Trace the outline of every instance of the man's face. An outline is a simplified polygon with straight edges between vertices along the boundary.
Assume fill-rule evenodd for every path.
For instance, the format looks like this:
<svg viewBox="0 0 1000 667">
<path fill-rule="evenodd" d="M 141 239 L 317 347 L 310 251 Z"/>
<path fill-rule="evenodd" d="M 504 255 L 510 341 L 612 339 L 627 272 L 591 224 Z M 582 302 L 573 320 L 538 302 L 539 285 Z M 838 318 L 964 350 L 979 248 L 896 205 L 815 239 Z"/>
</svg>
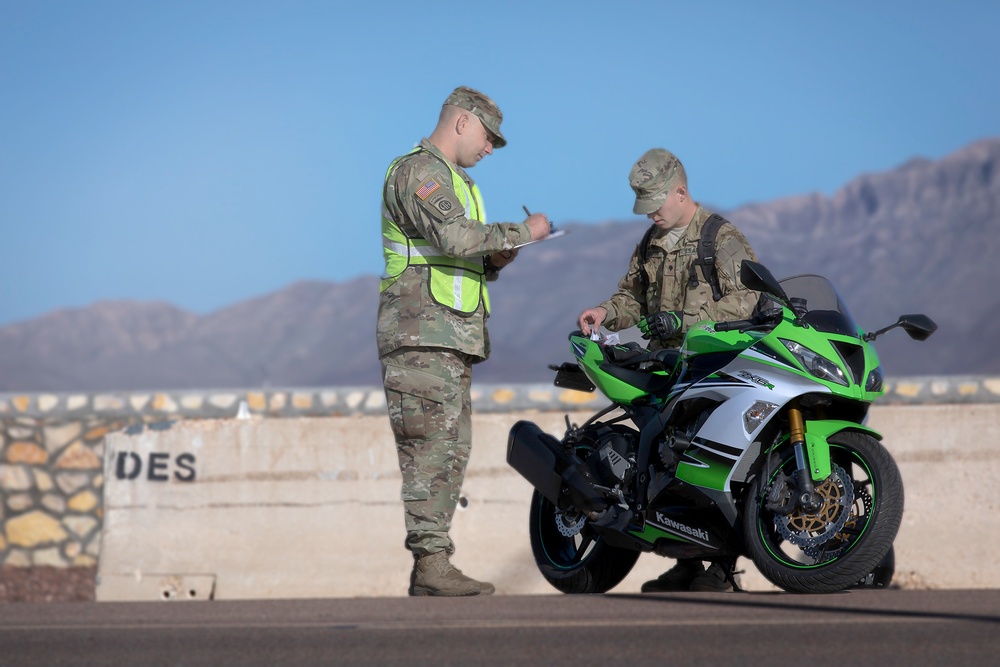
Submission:
<svg viewBox="0 0 1000 667">
<path fill-rule="evenodd" d="M 686 194 L 686 188 L 683 186 L 672 186 L 668 190 L 667 198 L 663 205 L 656 211 L 647 214 L 647 217 L 660 228 L 669 230 L 685 225 L 690 221 L 685 219 L 688 215 L 682 203 L 682 199 Z"/>
<path fill-rule="evenodd" d="M 493 136 L 485 127 L 480 119 L 475 114 L 469 113 L 465 125 L 465 129 L 461 136 L 457 165 L 466 168 L 473 167 L 482 159 L 493 152 Z"/>
</svg>

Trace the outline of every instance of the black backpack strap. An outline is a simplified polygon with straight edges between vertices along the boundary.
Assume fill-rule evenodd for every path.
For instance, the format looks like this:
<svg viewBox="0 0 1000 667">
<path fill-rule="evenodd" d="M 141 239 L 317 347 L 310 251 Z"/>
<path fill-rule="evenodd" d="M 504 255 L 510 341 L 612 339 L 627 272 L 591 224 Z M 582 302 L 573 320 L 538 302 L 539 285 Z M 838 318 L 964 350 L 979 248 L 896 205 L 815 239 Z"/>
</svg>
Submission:
<svg viewBox="0 0 1000 667">
<path fill-rule="evenodd" d="M 696 268 L 699 264 L 702 268 L 702 273 L 706 280 L 712 288 L 714 301 L 719 301 L 723 297 L 719 283 L 715 260 L 715 243 L 720 228 L 729 221 L 717 214 L 712 214 L 706 221 L 702 227 L 700 240 L 698 246 L 698 257 L 690 266 L 689 290 L 695 287 L 699 284 Z"/>
</svg>

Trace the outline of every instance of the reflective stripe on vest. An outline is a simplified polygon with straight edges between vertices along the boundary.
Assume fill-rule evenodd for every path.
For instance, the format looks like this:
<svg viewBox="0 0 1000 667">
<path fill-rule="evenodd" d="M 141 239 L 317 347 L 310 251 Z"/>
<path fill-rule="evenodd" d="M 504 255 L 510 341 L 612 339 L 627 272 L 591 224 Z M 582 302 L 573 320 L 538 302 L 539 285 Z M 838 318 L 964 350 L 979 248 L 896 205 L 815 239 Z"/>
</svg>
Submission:
<svg viewBox="0 0 1000 667">
<path fill-rule="evenodd" d="M 430 272 L 430 293 L 435 302 L 464 314 L 476 312 L 482 299 L 487 315 L 490 311 L 490 303 L 485 278 L 483 257 L 461 258 L 444 255 L 424 238 L 408 238 L 392 218 L 383 199 L 381 222 L 383 243 L 383 253 L 386 269 L 380 284 L 380 293 L 388 288 L 409 265 L 427 265 Z M 453 190 L 460 199 L 464 199 L 466 218 L 486 223 L 485 211 L 478 185 L 473 185 L 471 189 L 456 171 L 448 164 L 452 177 Z M 386 175 L 387 181 L 397 163 L 401 158 L 397 158 L 390 165 Z M 408 155 L 424 149 L 418 147 Z"/>
</svg>

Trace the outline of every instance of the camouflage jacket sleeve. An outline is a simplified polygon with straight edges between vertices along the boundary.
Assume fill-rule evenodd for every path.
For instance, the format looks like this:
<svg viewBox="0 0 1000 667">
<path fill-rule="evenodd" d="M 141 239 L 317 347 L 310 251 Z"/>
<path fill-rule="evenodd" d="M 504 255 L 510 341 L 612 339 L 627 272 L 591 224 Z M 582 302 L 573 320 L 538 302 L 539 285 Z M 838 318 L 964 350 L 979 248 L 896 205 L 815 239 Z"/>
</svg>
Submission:
<svg viewBox="0 0 1000 667">
<path fill-rule="evenodd" d="M 645 315 L 646 302 L 642 287 L 639 256 L 639 246 L 638 243 L 630 259 L 628 271 L 619 283 L 617 292 L 607 300 L 598 305 L 609 313 L 602 324 L 611 331 L 618 331 L 634 325 Z"/>
<path fill-rule="evenodd" d="M 468 218 L 465 206 L 452 188 L 452 177 L 448 167 L 432 154 L 422 152 L 402 161 L 388 180 L 385 193 L 387 206 L 392 213 L 394 208 L 403 214 L 394 216 L 403 233 L 409 236 L 415 235 L 425 239 L 446 255 L 463 258 L 481 256 L 511 248 L 530 239 L 530 230 L 526 223 L 498 223 L 485 225 L 477 220 Z M 421 197 L 421 187 L 432 179 L 440 185 L 429 194 Z"/>
</svg>

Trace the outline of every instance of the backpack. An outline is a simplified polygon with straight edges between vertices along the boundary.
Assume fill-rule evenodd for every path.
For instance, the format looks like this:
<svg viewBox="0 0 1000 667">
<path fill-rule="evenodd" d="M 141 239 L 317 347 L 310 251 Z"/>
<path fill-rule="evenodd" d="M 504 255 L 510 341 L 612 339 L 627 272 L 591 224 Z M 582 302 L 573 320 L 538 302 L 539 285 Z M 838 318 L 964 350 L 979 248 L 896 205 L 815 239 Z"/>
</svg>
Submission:
<svg viewBox="0 0 1000 667">
<path fill-rule="evenodd" d="M 705 222 L 702 228 L 698 249 L 697 259 L 691 264 L 688 285 L 688 290 L 697 287 L 699 280 L 696 271 L 696 266 L 701 266 L 703 276 L 712 288 L 713 298 L 717 303 L 723 297 L 719 283 L 714 252 L 715 243 L 720 227 L 728 221 L 718 214 L 712 214 Z M 643 293 L 647 292 L 649 285 L 649 277 L 644 267 L 647 260 L 651 237 L 656 228 L 654 223 L 647 230 L 639 244 L 639 267 Z"/>
</svg>

